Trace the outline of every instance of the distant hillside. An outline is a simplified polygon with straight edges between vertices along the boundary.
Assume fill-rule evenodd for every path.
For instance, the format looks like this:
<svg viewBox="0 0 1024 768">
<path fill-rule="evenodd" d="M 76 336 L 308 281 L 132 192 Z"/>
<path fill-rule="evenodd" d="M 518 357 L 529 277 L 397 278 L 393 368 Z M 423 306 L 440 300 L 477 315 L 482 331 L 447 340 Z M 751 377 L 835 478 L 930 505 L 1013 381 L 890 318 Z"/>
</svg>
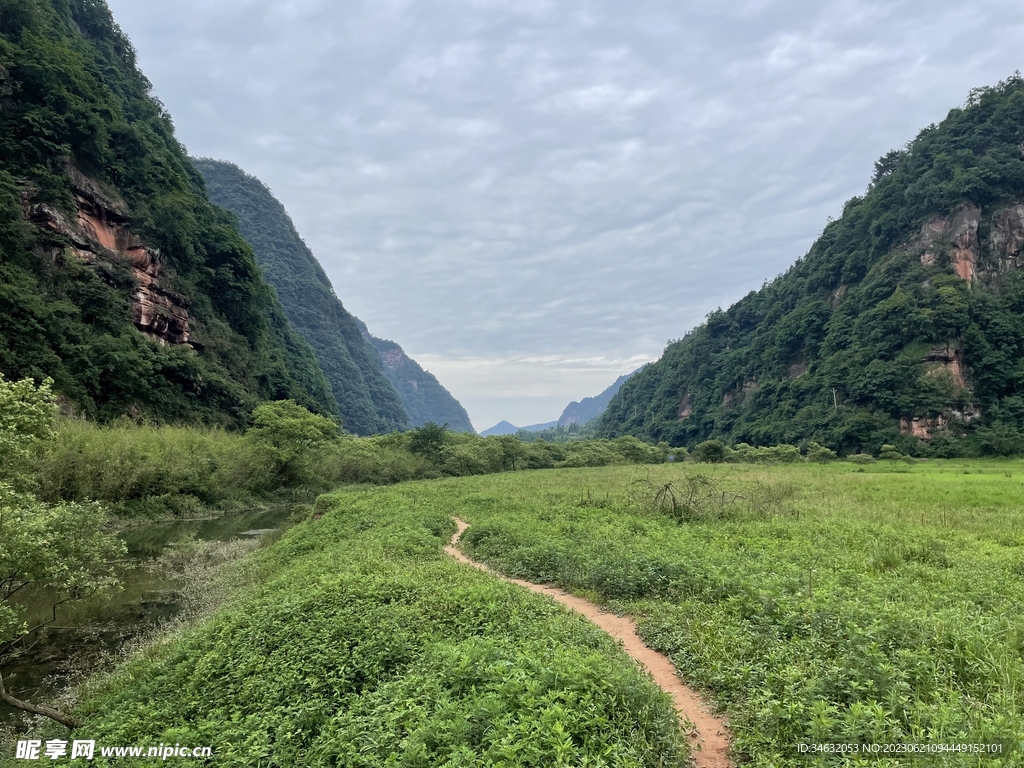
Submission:
<svg viewBox="0 0 1024 768">
<path fill-rule="evenodd" d="M 517 427 L 508 422 L 503 420 L 490 428 L 481 432 L 481 436 L 502 435 L 515 434 L 520 431 L 535 432 L 546 430 L 558 426 L 558 422 L 554 421 L 522 427 Z"/>
<path fill-rule="evenodd" d="M 286 210 L 261 181 L 229 163 L 199 158 L 194 164 L 204 176 L 211 199 L 237 216 L 241 233 L 253 247 L 259 264 L 270 283 L 274 285 L 290 321 L 312 347 L 337 400 L 345 429 L 359 435 L 377 434 L 410 427 L 410 420 L 399 396 L 385 372 L 378 354 L 364 339 L 360 322 L 345 309 L 319 263 L 298 234 Z"/>
<path fill-rule="evenodd" d="M 101 0 L 58 2 L 7 2 L 0 11 L 0 373 L 9 378 L 52 376 L 65 406 L 97 420 L 129 418 L 244 426 L 252 407 L 267 399 L 291 398 L 316 411 L 337 415 L 337 405 L 310 348 L 293 330 L 230 216 L 207 200 L 204 185 L 174 135 L 171 121 L 136 65 L 134 51 Z"/>
<path fill-rule="evenodd" d="M 828 224 L 809 252 L 784 274 L 725 310 L 710 313 L 706 323 L 667 347 L 662 358 L 629 380 L 609 405 L 599 428 L 603 437 L 627 434 L 689 447 L 710 437 L 759 445 L 815 440 L 844 453 L 894 444 L 912 452 L 946 455 L 975 451 L 1002 454 L 1024 452 L 1024 114 L 1024 81 L 1018 74 L 996 87 L 973 90 L 965 107 L 952 110 L 942 123 L 925 128 L 912 143 L 879 159 L 866 195 L 848 200 L 841 218 Z"/>
<path fill-rule="evenodd" d="M 475 432 L 467 412 L 459 402 L 440 382 L 405 353 L 401 346 L 395 342 L 379 338 L 370 334 L 365 324 L 357 319 L 364 336 L 380 357 L 384 372 L 399 395 L 413 427 L 419 427 L 431 422 L 441 425 L 446 423 L 452 431 L 468 433 Z"/>
<path fill-rule="evenodd" d="M 611 385 L 597 396 L 584 398 L 581 402 L 573 401 L 566 407 L 557 422 L 557 426 L 566 427 L 575 424 L 585 424 L 603 414 L 614 395 L 616 394 L 622 386 L 635 372 L 621 376 Z"/>
</svg>

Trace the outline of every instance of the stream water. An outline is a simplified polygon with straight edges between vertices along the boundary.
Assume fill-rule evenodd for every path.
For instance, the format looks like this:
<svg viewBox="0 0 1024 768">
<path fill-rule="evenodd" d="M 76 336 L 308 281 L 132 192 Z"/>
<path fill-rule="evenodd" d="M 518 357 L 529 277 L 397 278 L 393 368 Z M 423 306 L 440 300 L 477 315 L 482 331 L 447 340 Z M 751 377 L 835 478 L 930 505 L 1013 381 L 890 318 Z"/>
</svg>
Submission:
<svg viewBox="0 0 1024 768">
<path fill-rule="evenodd" d="M 162 621 L 172 618 L 179 610 L 177 589 L 180 583 L 169 575 L 144 566 L 158 557 L 174 542 L 189 538 L 206 541 L 226 541 L 243 536 L 259 535 L 285 527 L 294 509 L 291 505 L 203 520 L 180 520 L 133 525 L 118 532 L 128 547 L 121 575 L 124 590 L 112 590 L 92 600 L 66 604 L 57 608 L 57 620 L 29 640 L 24 651 L 3 666 L 3 674 L 7 689 L 12 695 L 35 702 L 43 702 L 64 688 L 72 668 L 91 667 L 103 653 L 115 651 L 126 641 Z M 29 623 L 50 613 L 50 602 L 44 593 L 36 592 L 23 597 Z M 0 725 L 16 724 L 25 714 L 0 702 Z"/>
</svg>

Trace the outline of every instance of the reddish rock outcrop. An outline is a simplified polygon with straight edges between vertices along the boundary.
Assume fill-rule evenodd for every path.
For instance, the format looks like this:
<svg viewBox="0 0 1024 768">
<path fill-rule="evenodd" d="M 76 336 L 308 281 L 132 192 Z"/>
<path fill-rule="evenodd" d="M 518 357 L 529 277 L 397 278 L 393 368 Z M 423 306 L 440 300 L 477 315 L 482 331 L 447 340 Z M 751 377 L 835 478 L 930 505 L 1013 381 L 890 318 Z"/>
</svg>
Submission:
<svg viewBox="0 0 1024 768">
<path fill-rule="evenodd" d="M 930 440 L 936 431 L 945 427 L 952 422 L 968 422 L 981 416 L 981 410 L 971 405 L 963 409 L 951 409 L 933 417 L 924 417 L 902 418 L 900 422 L 900 433 L 908 434 L 923 440 Z"/>
<path fill-rule="evenodd" d="M 91 180 L 79 173 L 71 172 L 76 206 L 76 219 L 72 221 L 50 205 L 26 202 L 26 215 L 37 226 L 45 227 L 65 237 L 69 241 L 71 253 L 89 265 L 103 261 L 127 264 L 136 280 L 136 288 L 131 298 L 133 321 L 141 332 L 160 343 L 176 345 L 194 345 L 190 338 L 187 298 L 169 289 L 161 278 L 163 262 L 158 251 L 147 248 L 127 225 L 127 210 L 123 204 L 105 193 Z"/>
<path fill-rule="evenodd" d="M 949 216 L 934 216 L 922 228 L 921 233 L 914 247 L 920 249 L 920 260 L 922 264 L 930 265 L 935 263 L 940 254 L 947 254 L 956 274 L 970 283 L 975 279 L 979 255 L 978 229 L 981 219 L 981 210 L 974 205 L 965 205 Z"/>
<path fill-rule="evenodd" d="M 934 373 L 938 371 L 948 371 L 956 385 L 964 389 L 968 388 L 968 383 L 965 375 L 962 361 L 963 355 L 962 350 L 958 347 L 947 343 L 933 346 L 921 361 L 927 364 L 932 364 L 927 373 Z"/>
</svg>

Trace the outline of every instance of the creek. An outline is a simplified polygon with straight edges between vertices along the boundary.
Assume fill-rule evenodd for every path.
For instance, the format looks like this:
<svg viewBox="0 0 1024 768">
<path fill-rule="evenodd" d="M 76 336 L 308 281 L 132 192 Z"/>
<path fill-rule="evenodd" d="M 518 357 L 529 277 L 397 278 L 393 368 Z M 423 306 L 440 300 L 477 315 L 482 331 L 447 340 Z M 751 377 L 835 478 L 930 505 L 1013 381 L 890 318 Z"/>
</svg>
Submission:
<svg viewBox="0 0 1024 768">
<path fill-rule="evenodd" d="M 189 538 L 201 541 L 225 541 L 248 536 L 258 536 L 288 527 L 295 505 L 282 506 L 228 515 L 211 519 L 188 519 L 130 524 L 118 531 L 128 550 L 118 571 L 124 589 L 109 590 L 93 599 L 67 603 L 56 608 L 56 621 L 25 639 L 16 654 L 3 665 L 3 674 L 7 689 L 13 696 L 36 703 L 44 703 L 66 687 L 74 670 L 93 669 L 103 655 L 117 652 L 128 640 L 174 617 L 180 610 L 180 579 L 151 565 L 174 543 Z M 27 608 L 25 619 L 31 626 L 52 615 L 50 595 L 40 589 L 31 593 L 27 587 L 21 603 Z M 0 725 L 15 725 L 28 715 L 0 702 Z"/>
</svg>

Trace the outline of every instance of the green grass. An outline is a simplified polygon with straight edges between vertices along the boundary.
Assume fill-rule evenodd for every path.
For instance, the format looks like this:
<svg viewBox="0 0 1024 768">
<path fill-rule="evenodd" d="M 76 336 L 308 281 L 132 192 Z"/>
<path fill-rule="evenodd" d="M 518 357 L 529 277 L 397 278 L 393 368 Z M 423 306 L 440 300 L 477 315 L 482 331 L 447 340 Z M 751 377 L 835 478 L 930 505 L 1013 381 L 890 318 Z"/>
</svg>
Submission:
<svg viewBox="0 0 1024 768">
<path fill-rule="evenodd" d="M 338 492 L 320 502 L 327 515 L 300 525 L 258 558 L 259 583 L 215 619 L 139 659 L 86 699 L 84 732 L 110 743 L 210 743 L 225 765 L 592 765 L 672 765 L 683 759 L 669 704 L 601 632 L 543 599 L 452 562 L 439 553 L 457 515 L 471 523 L 463 549 L 510 575 L 557 584 L 636 616 L 646 643 L 668 654 L 689 681 L 709 693 L 731 719 L 739 762 L 759 766 L 859 764 L 833 757 L 800 758 L 798 743 L 1002 743 L 1003 758 L 955 755 L 885 760 L 884 765 L 1015 766 L 1024 761 L 1024 605 L 1024 464 L 1018 461 L 932 461 L 918 464 L 672 465 L 569 469 L 444 479 Z"/>
<path fill-rule="evenodd" d="M 440 495 L 421 505 L 418 494 L 440 492 L 442 484 L 421 483 L 395 489 L 349 490 L 320 500 L 322 516 L 293 528 L 248 565 L 256 575 L 249 590 L 207 623 L 157 646 L 106 681 L 93 682 L 79 711 L 85 725 L 74 736 L 108 744 L 176 743 L 213 746 L 217 766 L 680 766 L 687 753 L 670 700 L 602 631 L 552 602 L 453 561 L 440 550 L 455 529 Z"/>
<path fill-rule="evenodd" d="M 812 742 L 1002 742 L 1010 756 L 984 765 L 1020 765 L 1024 725 L 1024 605 L 1024 542 L 1022 520 L 1024 464 L 1011 462 L 956 462 L 900 464 L 762 467 L 689 465 L 595 470 L 464 480 L 436 490 L 450 497 L 450 508 L 474 525 L 464 538 L 466 551 L 511 575 L 558 584 L 639 617 L 639 631 L 648 644 L 668 654 L 688 679 L 709 692 L 732 717 L 739 755 L 759 766 L 804 765 L 795 745 Z M 682 498 L 687 477 L 701 472 L 727 501 L 697 505 L 673 519 L 662 491 L 667 484 Z M 948 755 L 889 764 L 974 765 L 978 759 Z"/>
</svg>

